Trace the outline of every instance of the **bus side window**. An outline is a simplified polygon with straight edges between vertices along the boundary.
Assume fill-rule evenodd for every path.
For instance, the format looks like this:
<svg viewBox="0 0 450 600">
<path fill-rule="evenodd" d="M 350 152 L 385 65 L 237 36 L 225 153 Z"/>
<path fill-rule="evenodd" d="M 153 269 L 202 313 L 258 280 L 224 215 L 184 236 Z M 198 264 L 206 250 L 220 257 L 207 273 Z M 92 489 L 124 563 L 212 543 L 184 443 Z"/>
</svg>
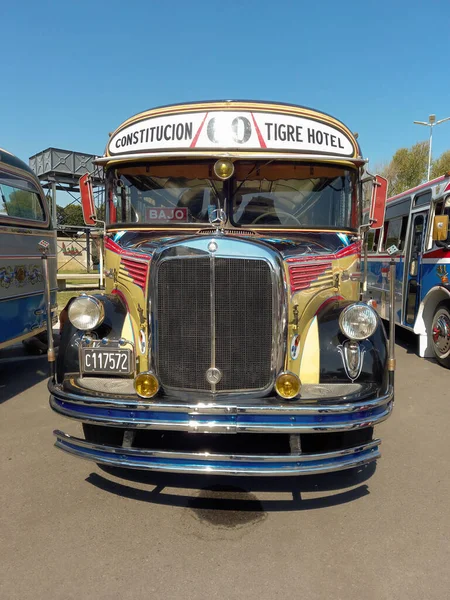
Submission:
<svg viewBox="0 0 450 600">
<path fill-rule="evenodd" d="M 2 183 L 0 186 L 0 214 L 11 218 L 20 219 L 43 222 L 45 221 L 45 214 L 38 192 L 7 185 Z"/>
<path fill-rule="evenodd" d="M 369 230 L 368 234 L 367 235 L 367 247 L 369 252 L 373 252 L 374 250 L 374 242 L 375 232 L 378 230 Z"/>
<path fill-rule="evenodd" d="M 382 230 L 382 234 L 381 251 L 383 251 L 387 248 L 386 243 L 387 236 L 389 224 L 390 223 L 389 221 L 385 221 Z"/>
<path fill-rule="evenodd" d="M 373 246 L 373 251 L 375 252 L 377 251 L 381 233 L 381 229 L 377 229 L 375 232 L 375 234 Z"/>
<path fill-rule="evenodd" d="M 400 234 L 399 240 L 397 245 L 399 250 L 403 250 L 405 246 L 406 235 L 407 229 L 408 220 L 408 216 L 403 216 L 402 218 Z"/>
<path fill-rule="evenodd" d="M 393 245 L 399 247 L 399 243 L 402 226 L 402 218 L 395 218 L 388 222 L 387 233 L 385 239 L 384 248 L 387 249 Z"/>
</svg>

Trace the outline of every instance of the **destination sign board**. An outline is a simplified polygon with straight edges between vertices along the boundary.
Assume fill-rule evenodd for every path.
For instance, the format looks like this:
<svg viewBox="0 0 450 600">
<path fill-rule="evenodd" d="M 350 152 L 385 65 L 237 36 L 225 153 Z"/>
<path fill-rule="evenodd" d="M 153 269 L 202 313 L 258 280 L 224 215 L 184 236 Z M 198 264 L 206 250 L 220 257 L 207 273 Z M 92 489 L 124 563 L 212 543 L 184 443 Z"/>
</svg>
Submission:
<svg viewBox="0 0 450 600">
<path fill-rule="evenodd" d="M 117 131 L 110 139 L 108 146 L 109 156 L 163 151 L 198 150 L 207 149 L 279 151 L 321 154 L 349 157 L 356 155 L 354 141 L 345 132 L 325 122 L 303 116 L 257 111 L 218 111 L 183 113 L 152 117 L 137 121 Z"/>
</svg>

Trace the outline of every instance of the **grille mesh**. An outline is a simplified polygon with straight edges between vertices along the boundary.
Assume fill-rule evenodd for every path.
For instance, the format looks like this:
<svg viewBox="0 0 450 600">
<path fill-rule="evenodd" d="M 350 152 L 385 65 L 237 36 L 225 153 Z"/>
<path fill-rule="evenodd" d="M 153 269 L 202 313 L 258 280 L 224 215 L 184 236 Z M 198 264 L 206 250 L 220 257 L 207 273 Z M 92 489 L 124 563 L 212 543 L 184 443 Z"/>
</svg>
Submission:
<svg viewBox="0 0 450 600">
<path fill-rule="evenodd" d="M 251 389 L 259 389 L 269 385 L 271 376 L 270 369 L 272 345 L 272 291 L 269 267 L 264 261 L 243 259 L 220 259 L 216 259 L 216 366 L 223 372 L 223 377 L 216 390 Z"/>
<path fill-rule="evenodd" d="M 188 389 L 209 390 L 210 386 L 205 379 L 205 372 L 210 366 L 210 317 L 211 304 L 210 299 L 209 258 L 194 258 L 192 259 L 173 259 L 163 262 L 159 268 L 158 277 L 158 303 L 157 324 L 158 346 L 157 356 L 158 372 L 162 385 Z"/>
<path fill-rule="evenodd" d="M 215 266 L 216 367 L 222 371 L 223 377 L 216 389 L 222 391 L 261 389 L 269 385 L 271 378 L 272 324 L 272 292 L 270 270 L 266 262 L 261 260 L 216 258 Z M 193 390 L 211 390 L 204 375 L 211 364 L 211 309 L 210 290 L 211 270 L 209 258 L 182 258 L 163 261 L 158 270 L 157 335 L 158 339 L 157 361 L 158 375 L 163 386 Z"/>
</svg>

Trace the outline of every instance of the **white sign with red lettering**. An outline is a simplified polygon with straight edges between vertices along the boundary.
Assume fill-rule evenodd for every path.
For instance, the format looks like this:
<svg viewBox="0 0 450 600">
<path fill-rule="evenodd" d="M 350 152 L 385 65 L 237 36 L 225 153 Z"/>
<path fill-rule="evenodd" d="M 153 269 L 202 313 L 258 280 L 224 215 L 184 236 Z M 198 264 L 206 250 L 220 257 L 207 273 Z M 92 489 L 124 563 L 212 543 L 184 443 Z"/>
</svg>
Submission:
<svg viewBox="0 0 450 600">
<path fill-rule="evenodd" d="M 111 137 L 108 147 L 110 155 L 117 155 L 168 150 L 194 150 L 205 149 L 294 151 L 302 153 L 314 153 L 347 157 L 358 154 L 353 140 L 343 131 L 327 123 L 306 117 L 267 112 L 227 111 L 211 111 L 205 112 L 186 113 L 151 118 L 142 120 L 122 129 Z"/>
</svg>

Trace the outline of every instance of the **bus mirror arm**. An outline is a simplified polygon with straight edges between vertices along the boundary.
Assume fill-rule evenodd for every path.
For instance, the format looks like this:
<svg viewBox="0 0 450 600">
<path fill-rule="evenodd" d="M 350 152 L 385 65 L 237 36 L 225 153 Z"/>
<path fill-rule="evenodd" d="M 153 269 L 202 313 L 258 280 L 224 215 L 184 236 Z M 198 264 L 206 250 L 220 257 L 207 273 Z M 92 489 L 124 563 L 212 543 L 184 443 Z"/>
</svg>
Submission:
<svg viewBox="0 0 450 600">
<path fill-rule="evenodd" d="M 436 246 L 443 248 L 447 250 L 450 250 L 450 242 L 440 240 L 436 240 L 435 242 Z"/>
<path fill-rule="evenodd" d="M 41 254 L 42 266 L 42 270 L 44 282 L 44 297 L 46 308 L 47 340 L 47 357 L 49 365 L 49 374 L 52 381 L 55 377 L 55 355 L 53 335 L 53 328 L 51 306 L 51 294 L 48 261 L 48 255 L 50 247 L 49 243 L 45 240 L 41 240 L 38 245 Z"/>
</svg>

